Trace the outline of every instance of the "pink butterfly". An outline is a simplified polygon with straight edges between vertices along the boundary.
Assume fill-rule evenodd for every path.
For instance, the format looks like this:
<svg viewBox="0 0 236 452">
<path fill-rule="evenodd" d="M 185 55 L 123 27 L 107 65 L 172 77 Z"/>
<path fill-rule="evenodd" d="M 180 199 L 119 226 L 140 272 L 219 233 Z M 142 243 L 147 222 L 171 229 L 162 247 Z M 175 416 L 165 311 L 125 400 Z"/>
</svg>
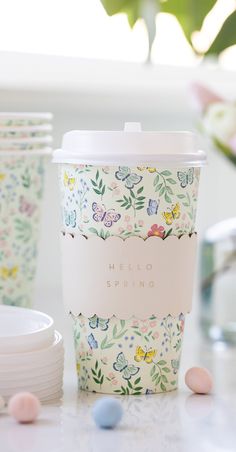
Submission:
<svg viewBox="0 0 236 452">
<path fill-rule="evenodd" d="M 92 208 L 95 213 L 93 215 L 93 219 L 97 222 L 103 222 L 105 227 L 110 227 L 121 218 L 121 216 L 118 212 L 117 214 L 114 209 L 109 209 L 107 212 L 104 205 L 100 206 L 95 202 L 92 204 Z"/>
<path fill-rule="evenodd" d="M 27 201 L 24 196 L 21 196 L 20 199 L 20 205 L 19 209 L 21 213 L 25 213 L 28 217 L 31 217 L 33 214 L 37 206 Z"/>
</svg>

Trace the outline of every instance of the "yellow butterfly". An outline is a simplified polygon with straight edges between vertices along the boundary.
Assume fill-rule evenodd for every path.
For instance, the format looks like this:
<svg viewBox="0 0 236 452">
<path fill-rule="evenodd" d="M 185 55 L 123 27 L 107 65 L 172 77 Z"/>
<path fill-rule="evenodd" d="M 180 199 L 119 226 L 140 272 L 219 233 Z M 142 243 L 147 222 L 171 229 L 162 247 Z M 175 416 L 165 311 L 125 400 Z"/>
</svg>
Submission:
<svg viewBox="0 0 236 452">
<path fill-rule="evenodd" d="M 69 177 L 67 173 L 65 171 L 64 176 L 64 183 L 65 187 L 68 187 L 71 192 L 74 188 L 76 180 L 75 177 Z"/>
<path fill-rule="evenodd" d="M 171 225 L 176 218 L 177 220 L 180 216 L 180 207 L 179 203 L 175 203 L 177 204 L 171 208 L 173 209 L 168 212 L 163 212 L 162 214 L 164 218 L 167 225 Z"/>
<path fill-rule="evenodd" d="M 6 175 L 4 173 L 0 173 L 0 182 L 1 182 L 5 179 Z"/>
<path fill-rule="evenodd" d="M 5 267 L 1 267 L 0 270 L 0 277 L 5 280 L 9 279 L 10 278 L 16 278 L 19 268 L 18 266 L 15 266 L 11 268 Z"/>
<path fill-rule="evenodd" d="M 145 169 L 150 173 L 154 173 L 156 172 L 156 168 L 152 167 L 148 167 L 142 166 L 143 167 L 138 167 L 136 168 L 140 171 L 144 171 Z"/>
<path fill-rule="evenodd" d="M 149 349 L 148 351 L 144 351 L 141 346 L 138 346 L 136 349 L 136 353 L 134 357 L 134 360 L 137 362 L 141 362 L 143 359 L 147 364 L 151 364 L 152 363 L 154 358 L 156 355 L 157 351 L 154 349 Z"/>
</svg>

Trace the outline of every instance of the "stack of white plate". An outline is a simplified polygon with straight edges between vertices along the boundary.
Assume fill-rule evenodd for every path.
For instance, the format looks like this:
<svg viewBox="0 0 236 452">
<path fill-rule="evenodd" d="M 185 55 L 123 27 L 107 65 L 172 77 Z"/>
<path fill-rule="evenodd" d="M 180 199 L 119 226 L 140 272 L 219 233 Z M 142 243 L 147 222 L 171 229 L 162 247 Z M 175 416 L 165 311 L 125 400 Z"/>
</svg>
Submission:
<svg viewBox="0 0 236 452">
<path fill-rule="evenodd" d="M 10 113 L 2 112 L 0 115 L 0 150 L 15 150 L 51 150 L 52 136 L 52 127 L 51 123 L 52 117 L 52 113 Z"/>
<path fill-rule="evenodd" d="M 59 400 L 62 395 L 64 356 L 63 342 L 61 334 L 54 329 L 54 322 L 52 318 L 41 312 L 33 310 L 15 307 L 4 306 L 0 306 L 0 394 L 7 400 L 15 393 L 23 391 L 29 391 L 33 393 L 43 402 L 53 402 Z"/>
</svg>

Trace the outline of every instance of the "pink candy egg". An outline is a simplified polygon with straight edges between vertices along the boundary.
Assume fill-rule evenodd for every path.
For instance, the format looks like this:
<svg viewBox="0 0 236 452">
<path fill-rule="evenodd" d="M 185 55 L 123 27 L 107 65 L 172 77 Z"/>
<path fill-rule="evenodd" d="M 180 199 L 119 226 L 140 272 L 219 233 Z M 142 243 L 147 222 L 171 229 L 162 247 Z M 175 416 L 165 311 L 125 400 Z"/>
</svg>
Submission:
<svg viewBox="0 0 236 452">
<path fill-rule="evenodd" d="M 213 380 L 211 375 L 209 371 L 207 369 L 198 367 L 192 367 L 186 372 L 185 377 L 185 382 L 189 389 L 195 393 L 200 394 L 208 394 L 212 389 L 213 384 Z"/>
<path fill-rule="evenodd" d="M 10 400 L 8 406 L 8 411 L 11 416 L 21 423 L 29 423 L 34 422 L 37 418 L 39 414 L 41 406 L 40 402 L 36 396 L 31 393 L 27 392 L 21 392 L 23 393 L 18 393 L 13 396 Z"/>
</svg>

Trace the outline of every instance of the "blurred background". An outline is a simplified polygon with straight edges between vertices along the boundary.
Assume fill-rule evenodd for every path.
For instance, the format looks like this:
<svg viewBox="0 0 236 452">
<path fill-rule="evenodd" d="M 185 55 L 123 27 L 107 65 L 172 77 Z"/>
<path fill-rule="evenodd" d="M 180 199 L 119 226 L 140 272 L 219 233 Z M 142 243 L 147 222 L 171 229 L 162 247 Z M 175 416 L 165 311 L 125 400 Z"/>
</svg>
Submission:
<svg viewBox="0 0 236 452">
<path fill-rule="evenodd" d="M 236 98 L 236 0 L 230 0 L 159 0 L 40 0 L 9 0 L 1 3 L 0 28 L 0 111 L 51 111 L 54 116 L 54 148 L 60 147 L 63 133 L 72 129 L 121 130 L 125 121 L 140 121 L 144 130 L 195 130 L 199 136 L 199 147 L 207 152 L 209 166 L 202 171 L 198 216 L 198 227 L 201 238 L 208 226 L 236 214 L 235 191 L 236 186 L 234 164 L 217 150 L 210 139 L 200 132 L 203 107 L 194 96 L 191 87 L 194 82 L 202 83 L 230 103 Z M 46 307 L 51 295 L 55 300 L 55 294 L 61 292 L 59 234 L 60 226 L 60 212 L 56 165 L 49 165 L 47 176 L 36 287 L 38 299 L 47 293 Z"/>
</svg>

